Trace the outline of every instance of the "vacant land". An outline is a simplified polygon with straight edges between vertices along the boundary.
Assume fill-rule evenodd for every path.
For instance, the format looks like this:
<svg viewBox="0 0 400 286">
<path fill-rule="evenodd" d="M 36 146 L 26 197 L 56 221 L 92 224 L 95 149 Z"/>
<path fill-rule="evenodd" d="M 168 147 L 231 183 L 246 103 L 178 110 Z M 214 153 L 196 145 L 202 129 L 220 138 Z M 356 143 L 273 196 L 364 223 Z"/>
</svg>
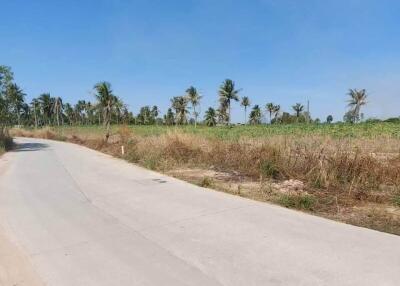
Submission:
<svg viewBox="0 0 400 286">
<path fill-rule="evenodd" d="M 123 158 L 151 169 L 160 171 L 203 186 L 262 201 L 267 201 L 313 213 L 322 216 L 353 224 L 393 233 L 400 234 L 400 124 L 390 123 L 364 123 L 366 124 L 348 125 L 344 124 L 248 126 L 220 127 L 211 128 L 202 126 L 167 127 L 163 126 L 113 126 L 113 134 L 107 144 L 103 140 L 103 128 L 95 126 L 49 128 L 37 130 L 13 130 L 13 135 L 37 137 L 70 141 Z M 120 150 L 124 146 L 124 155 Z"/>
</svg>

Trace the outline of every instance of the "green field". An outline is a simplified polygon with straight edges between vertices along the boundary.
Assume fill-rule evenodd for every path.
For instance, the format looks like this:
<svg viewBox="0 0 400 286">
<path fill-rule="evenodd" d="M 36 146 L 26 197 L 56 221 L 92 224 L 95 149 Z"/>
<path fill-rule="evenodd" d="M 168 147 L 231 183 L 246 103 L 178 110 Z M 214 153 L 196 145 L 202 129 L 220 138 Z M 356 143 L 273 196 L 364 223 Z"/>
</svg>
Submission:
<svg viewBox="0 0 400 286">
<path fill-rule="evenodd" d="M 329 136 L 333 138 L 366 138 L 371 139 L 384 137 L 396 139 L 400 139 L 400 124 L 396 123 L 361 123 L 359 124 L 301 124 L 279 125 L 264 125 L 246 126 L 240 125 L 228 127 L 230 126 L 207 127 L 200 125 L 195 128 L 193 125 L 175 126 L 139 125 L 130 125 L 129 127 L 137 136 L 147 136 L 158 135 L 178 130 L 184 133 L 199 135 L 209 138 L 228 139 L 236 139 L 245 137 L 250 138 L 265 138 L 280 135 L 292 135 L 297 137 L 308 136 Z M 82 134 L 86 133 L 95 134 L 100 134 L 105 130 L 100 126 L 74 126 L 72 127 L 60 127 L 61 132 L 69 133 L 72 132 Z M 116 132 L 121 126 L 113 126 L 113 132 Z"/>
</svg>

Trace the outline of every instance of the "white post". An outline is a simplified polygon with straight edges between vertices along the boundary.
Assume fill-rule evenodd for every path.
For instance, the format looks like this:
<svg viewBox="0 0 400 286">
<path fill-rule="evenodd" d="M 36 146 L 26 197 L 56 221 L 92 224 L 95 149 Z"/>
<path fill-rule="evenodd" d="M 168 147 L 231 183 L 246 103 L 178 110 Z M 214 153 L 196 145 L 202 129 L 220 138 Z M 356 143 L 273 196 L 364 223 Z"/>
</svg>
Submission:
<svg viewBox="0 0 400 286">
<path fill-rule="evenodd" d="M 121 146 L 121 154 L 124 155 L 125 153 L 124 146 Z"/>
</svg>

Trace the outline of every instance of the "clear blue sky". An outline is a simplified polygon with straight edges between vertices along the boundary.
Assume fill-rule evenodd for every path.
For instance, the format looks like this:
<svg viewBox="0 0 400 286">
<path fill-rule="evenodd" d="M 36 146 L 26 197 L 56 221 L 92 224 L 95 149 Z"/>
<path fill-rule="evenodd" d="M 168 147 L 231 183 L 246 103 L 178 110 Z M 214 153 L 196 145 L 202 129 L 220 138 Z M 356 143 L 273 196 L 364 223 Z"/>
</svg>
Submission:
<svg viewBox="0 0 400 286">
<path fill-rule="evenodd" d="M 348 88 L 366 88 L 370 94 L 369 105 L 364 111 L 367 116 L 387 117 L 400 115 L 400 1 L 370 0 L 250 0 L 246 1 L 220 0 L 145 0 L 141 1 L 117 0 L 83 0 L 79 1 L 35 0 L 0 0 L 1 17 L 0 32 L 0 64 L 12 65 L 18 83 L 31 98 L 47 91 L 72 103 L 79 99 L 94 100 L 91 91 L 96 82 L 106 80 L 112 83 L 115 93 L 123 99 L 135 113 L 144 105 L 157 105 L 165 113 L 173 96 L 182 95 L 189 85 L 194 85 L 203 93 L 202 112 L 209 106 L 217 106 L 217 87 L 226 78 L 232 78 L 242 90 L 242 95 L 249 96 L 253 104 L 279 103 L 287 111 L 293 103 L 311 101 L 311 114 L 324 120 L 329 113 L 337 120 L 341 120 L 346 106 L 346 93 Z M 243 113 L 238 103 L 233 108 L 234 121 L 243 121 Z"/>
</svg>

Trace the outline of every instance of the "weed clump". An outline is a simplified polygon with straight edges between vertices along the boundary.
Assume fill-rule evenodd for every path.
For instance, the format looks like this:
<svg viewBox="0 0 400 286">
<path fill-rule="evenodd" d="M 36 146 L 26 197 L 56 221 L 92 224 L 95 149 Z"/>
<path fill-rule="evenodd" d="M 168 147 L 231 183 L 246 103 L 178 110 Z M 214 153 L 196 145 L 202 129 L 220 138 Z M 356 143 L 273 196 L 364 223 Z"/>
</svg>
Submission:
<svg viewBox="0 0 400 286">
<path fill-rule="evenodd" d="M 316 201 L 315 197 L 309 194 L 296 194 L 292 193 L 294 194 L 280 194 L 276 200 L 277 203 L 288 208 L 292 208 L 305 210 L 312 211 L 316 203 Z"/>
</svg>

